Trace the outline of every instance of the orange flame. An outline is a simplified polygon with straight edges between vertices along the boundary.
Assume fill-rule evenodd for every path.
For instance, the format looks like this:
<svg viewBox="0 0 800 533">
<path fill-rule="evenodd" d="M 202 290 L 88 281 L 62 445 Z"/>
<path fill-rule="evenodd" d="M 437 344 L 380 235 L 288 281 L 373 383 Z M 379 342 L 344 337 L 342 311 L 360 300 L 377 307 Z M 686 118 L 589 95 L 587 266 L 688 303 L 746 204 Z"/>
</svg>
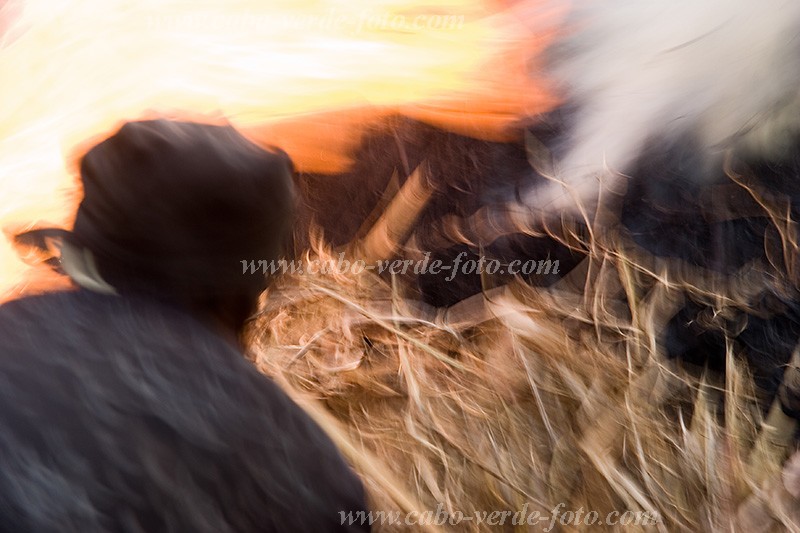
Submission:
<svg viewBox="0 0 800 533">
<path fill-rule="evenodd" d="M 514 118 L 547 110 L 555 101 L 541 79 L 530 76 L 528 59 L 547 44 L 562 12 L 541 10 L 535 30 L 519 22 L 532 19 L 517 6 L 477 0 L 437 0 L 428 3 L 409 0 L 277 0 L 267 3 L 254 0 L 207 1 L 147 0 L 10 0 L 0 3 L 0 66 L 4 81 L 0 89 L 0 226 L 7 232 L 29 222 L 68 224 L 77 194 L 76 182 L 63 164 L 90 138 L 107 133 L 122 120 L 156 114 L 230 121 L 260 140 L 284 146 L 303 169 L 333 171 L 348 163 L 343 155 L 369 122 L 394 109 L 469 134 L 497 139 Z M 0 246 L 0 296 L 19 282 L 25 268 L 5 241 Z M 363 112 L 313 118 L 320 126 L 309 130 L 309 120 L 285 120 L 317 111 L 361 107 Z"/>
</svg>

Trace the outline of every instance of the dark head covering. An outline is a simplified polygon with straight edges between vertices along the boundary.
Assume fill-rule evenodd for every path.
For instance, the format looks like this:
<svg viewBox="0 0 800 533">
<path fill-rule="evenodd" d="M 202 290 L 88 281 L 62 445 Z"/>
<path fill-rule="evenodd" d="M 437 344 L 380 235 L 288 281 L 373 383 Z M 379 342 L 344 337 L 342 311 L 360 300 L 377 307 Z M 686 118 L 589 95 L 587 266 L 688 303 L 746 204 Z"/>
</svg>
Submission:
<svg viewBox="0 0 800 533">
<path fill-rule="evenodd" d="M 234 292 L 264 281 L 259 274 L 243 274 L 242 260 L 278 259 L 291 227 L 294 201 L 291 160 L 280 150 L 265 150 L 251 143 L 231 127 L 160 120 L 127 123 L 115 134 L 90 150 L 81 161 L 80 172 L 84 187 L 84 198 L 79 207 L 72 237 L 73 243 L 88 249 L 94 255 L 103 278 L 118 290 L 129 288 L 217 294 Z"/>
</svg>

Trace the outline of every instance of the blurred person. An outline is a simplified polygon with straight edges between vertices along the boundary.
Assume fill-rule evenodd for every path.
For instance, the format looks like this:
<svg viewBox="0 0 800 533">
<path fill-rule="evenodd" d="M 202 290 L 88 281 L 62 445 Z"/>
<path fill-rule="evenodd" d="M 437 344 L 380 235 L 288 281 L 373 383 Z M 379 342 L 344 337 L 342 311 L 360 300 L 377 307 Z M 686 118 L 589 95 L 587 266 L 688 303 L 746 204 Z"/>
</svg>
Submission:
<svg viewBox="0 0 800 533">
<path fill-rule="evenodd" d="M 368 526 L 341 526 L 341 513 L 366 509 L 363 486 L 322 430 L 270 380 L 243 357 L 240 335 L 268 281 L 261 275 L 242 274 L 241 260 L 278 258 L 293 224 L 295 197 L 290 158 L 280 150 L 265 150 L 251 143 L 231 127 L 159 120 L 129 123 L 85 154 L 79 166 L 84 192 L 73 230 L 35 230 L 20 239 L 60 241 L 61 265 L 77 288 L 21 298 L 0 307 L 0 530 L 12 532 L 173 531 L 213 532 L 364 531 Z"/>
</svg>

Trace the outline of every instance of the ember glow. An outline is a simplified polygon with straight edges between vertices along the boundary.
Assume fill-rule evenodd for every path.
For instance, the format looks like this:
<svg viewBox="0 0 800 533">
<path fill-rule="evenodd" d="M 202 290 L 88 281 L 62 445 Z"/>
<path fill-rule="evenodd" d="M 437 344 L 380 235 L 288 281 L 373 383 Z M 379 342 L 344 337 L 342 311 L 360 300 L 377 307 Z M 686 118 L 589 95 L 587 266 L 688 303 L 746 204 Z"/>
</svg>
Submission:
<svg viewBox="0 0 800 533">
<path fill-rule="evenodd" d="M 413 105 L 412 114 L 459 129 L 492 131 L 511 117 L 548 105 L 552 98 L 529 78 L 524 58 L 547 40 L 537 38 L 548 33 L 520 23 L 521 15 L 501 2 L 446 0 L 423 2 L 400 0 L 321 1 L 303 0 L 202 2 L 99 0 L 9 0 L 0 3 L 0 69 L 4 81 L 0 88 L 0 226 L 7 233 L 30 223 L 68 224 L 78 196 L 72 164 L 87 140 L 105 135 L 122 121 L 157 114 L 229 121 L 267 142 L 282 144 L 272 134 L 287 134 L 286 147 L 303 167 L 336 166 L 335 142 L 321 143 L 319 137 L 303 140 L 309 132 L 293 132 L 268 125 L 304 113 L 351 107 L 387 108 Z M 0 295 L 19 282 L 25 268 L 5 240 L 0 247 Z M 332 141 L 346 144 L 349 138 L 341 135 L 343 126 L 325 130 Z M 547 13 L 536 20 L 556 20 Z M 467 107 L 473 116 L 462 116 Z"/>
</svg>

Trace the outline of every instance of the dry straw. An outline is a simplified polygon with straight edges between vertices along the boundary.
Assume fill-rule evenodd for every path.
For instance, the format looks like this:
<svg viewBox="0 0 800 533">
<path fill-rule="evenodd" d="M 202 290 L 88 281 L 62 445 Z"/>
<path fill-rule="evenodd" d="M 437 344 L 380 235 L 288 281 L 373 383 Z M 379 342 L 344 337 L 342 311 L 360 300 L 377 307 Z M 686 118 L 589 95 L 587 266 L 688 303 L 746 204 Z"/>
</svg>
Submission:
<svg viewBox="0 0 800 533">
<path fill-rule="evenodd" d="M 596 510 L 601 517 L 612 511 L 648 511 L 662 517 L 656 526 L 613 526 L 557 525 L 556 530 L 749 531 L 799 530 L 800 455 L 789 462 L 795 423 L 773 407 L 765 422 L 749 375 L 729 350 L 727 375 L 718 377 L 690 373 L 665 360 L 661 336 L 667 321 L 688 297 L 709 304 L 721 314 L 746 307 L 763 288 L 787 290 L 773 273 L 774 265 L 752 264 L 725 278 L 681 263 L 649 256 L 620 234 L 595 234 L 588 259 L 559 284 L 543 290 L 516 283 L 487 291 L 446 310 L 435 310 L 413 300 L 401 279 L 381 278 L 370 272 L 283 277 L 274 285 L 250 331 L 253 356 L 259 367 L 299 400 L 332 436 L 367 483 L 373 510 L 430 511 L 441 503 L 446 511 L 538 510 L 547 517 L 559 503 L 566 510 Z M 513 531 L 513 525 L 491 527 L 473 522 L 427 528 L 432 531 Z M 377 531 L 422 530 L 426 528 L 384 524 L 374 526 Z M 785 237 L 795 228 L 782 217 L 777 225 Z M 315 251 L 323 260 L 336 254 L 319 244 Z M 381 232 L 392 235 L 391 220 L 381 219 Z M 405 208 L 401 228 L 407 228 L 409 210 Z M 537 530 L 530 526 L 515 526 L 518 531 Z M 785 238 L 780 245 L 785 251 L 792 246 Z"/>
</svg>

